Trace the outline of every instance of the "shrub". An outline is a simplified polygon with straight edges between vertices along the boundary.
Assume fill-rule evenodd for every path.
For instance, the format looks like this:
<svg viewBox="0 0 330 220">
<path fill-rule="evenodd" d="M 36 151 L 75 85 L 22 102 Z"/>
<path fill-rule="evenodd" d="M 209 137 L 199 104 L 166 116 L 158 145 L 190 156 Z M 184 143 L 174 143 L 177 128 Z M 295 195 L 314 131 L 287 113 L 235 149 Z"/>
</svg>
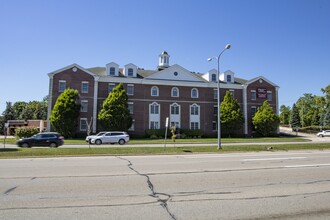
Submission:
<svg viewBox="0 0 330 220">
<path fill-rule="evenodd" d="M 39 129 L 34 127 L 20 127 L 15 129 L 15 136 L 18 138 L 30 137 L 34 135 L 35 134 L 39 133 Z"/>
</svg>

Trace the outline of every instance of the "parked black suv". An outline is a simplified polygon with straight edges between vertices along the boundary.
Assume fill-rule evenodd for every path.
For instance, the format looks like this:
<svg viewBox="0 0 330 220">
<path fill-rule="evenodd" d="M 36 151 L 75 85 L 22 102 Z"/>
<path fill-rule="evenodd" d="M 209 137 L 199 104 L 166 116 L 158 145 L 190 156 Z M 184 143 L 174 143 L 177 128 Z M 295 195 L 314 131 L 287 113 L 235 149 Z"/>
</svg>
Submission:
<svg viewBox="0 0 330 220">
<path fill-rule="evenodd" d="M 16 144 L 20 147 L 24 147 L 24 148 L 28 147 L 37 146 L 48 146 L 53 148 L 56 147 L 60 146 L 64 144 L 64 138 L 61 134 L 54 132 L 42 132 L 44 133 L 39 133 L 32 136 L 33 137 L 19 139 Z"/>
</svg>

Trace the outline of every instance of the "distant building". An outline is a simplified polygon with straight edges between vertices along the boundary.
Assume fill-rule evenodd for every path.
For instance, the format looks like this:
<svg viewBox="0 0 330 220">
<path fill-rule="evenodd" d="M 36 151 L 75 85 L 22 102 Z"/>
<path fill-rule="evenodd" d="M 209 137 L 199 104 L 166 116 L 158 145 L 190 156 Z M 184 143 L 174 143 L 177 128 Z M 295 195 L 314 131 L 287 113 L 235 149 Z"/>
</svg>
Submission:
<svg viewBox="0 0 330 220">
<path fill-rule="evenodd" d="M 33 127 L 39 129 L 40 132 L 44 131 L 45 128 L 46 130 L 47 125 L 47 121 L 45 120 L 8 120 L 7 123 L 8 127 L 7 128 L 6 134 L 11 135 L 15 134 L 15 129 L 19 127 Z"/>
<path fill-rule="evenodd" d="M 133 126 L 128 130 L 130 134 L 143 135 L 147 129 L 154 129 L 165 128 L 166 117 L 169 117 L 170 126 L 174 125 L 179 128 L 194 129 L 201 129 L 207 134 L 217 134 L 217 70 L 213 69 L 205 73 L 198 73 L 192 72 L 177 64 L 170 65 L 170 55 L 164 50 L 159 56 L 159 62 L 156 70 L 145 70 L 132 63 L 127 64 L 121 67 L 116 62 L 110 62 L 104 67 L 84 68 L 77 64 L 72 64 L 48 74 L 50 80 L 49 85 L 49 95 L 48 118 L 59 95 L 67 88 L 77 89 L 80 93 L 81 113 L 80 111 L 78 132 L 86 132 L 88 123 L 92 118 L 92 133 L 103 129 L 96 118 L 103 102 L 117 84 L 122 82 L 129 98 L 128 104 L 133 120 Z M 245 118 L 244 125 L 238 133 L 248 136 L 252 134 L 252 118 L 257 109 L 267 99 L 276 114 L 279 110 L 278 101 L 278 86 L 269 80 L 262 76 L 248 80 L 236 77 L 234 72 L 228 70 L 220 74 L 220 91 L 221 101 L 228 90 L 240 104 Z M 48 123 L 48 129 L 50 129 L 50 123 Z"/>
</svg>

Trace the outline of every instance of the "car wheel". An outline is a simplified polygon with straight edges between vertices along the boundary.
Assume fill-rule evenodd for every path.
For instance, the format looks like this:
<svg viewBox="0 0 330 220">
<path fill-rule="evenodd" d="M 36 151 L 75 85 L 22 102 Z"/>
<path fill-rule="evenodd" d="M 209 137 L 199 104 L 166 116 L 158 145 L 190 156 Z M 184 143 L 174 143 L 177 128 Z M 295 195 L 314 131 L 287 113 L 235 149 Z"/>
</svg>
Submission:
<svg viewBox="0 0 330 220">
<path fill-rule="evenodd" d="M 97 145 L 103 144 L 102 143 L 102 141 L 98 139 L 95 141 L 96 146 Z"/>
<path fill-rule="evenodd" d="M 325 136 L 321 134 L 320 137 L 324 137 Z"/>
<path fill-rule="evenodd" d="M 21 147 L 25 148 L 29 148 L 30 147 L 28 143 L 23 143 L 22 142 Z"/>
<path fill-rule="evenodd" d="M 118 143 L 121 145 L 125 144 L 125 140 L 124 139 L 120 139 Z"/>
<path fill-rule="evenodd" d="M 51 142 L 49 146 L 52 148 L 56 148 L 57 146 L 58 145 L 54 142 L 52 142 L 52 144 Z"/>
</svg>

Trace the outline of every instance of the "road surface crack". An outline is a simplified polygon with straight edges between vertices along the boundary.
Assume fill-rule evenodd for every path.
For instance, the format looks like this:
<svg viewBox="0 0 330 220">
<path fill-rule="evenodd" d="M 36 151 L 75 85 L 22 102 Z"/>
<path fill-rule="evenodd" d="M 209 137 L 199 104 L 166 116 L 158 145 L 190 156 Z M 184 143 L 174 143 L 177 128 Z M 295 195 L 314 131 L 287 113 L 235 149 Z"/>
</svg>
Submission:
<svg viewBox="0 0 330 220">
<path fill-rule="evenodd" d="M 134 170 L 133 165 L 131 161 L 125 158 L 119 157 L 117 157 L 118 159 L 126 161 L 128 163 L 127 167 L 137 174 L 146 178 L 148 187 L 149 188 L 151 192 L 151 196 L 154 197 L 166 211 L 173 220 L 176 220 L 176 218 L 174 214 L 172 213 L 171 212 L 168 207 L 168 202 L 171 198 L 171 195 L 163 193 L 157 192 L 154 190 L 154 186 L 151 181 L 149 176 L 146 174 L 141 173 L 135 169 Z"/>
</svg>

